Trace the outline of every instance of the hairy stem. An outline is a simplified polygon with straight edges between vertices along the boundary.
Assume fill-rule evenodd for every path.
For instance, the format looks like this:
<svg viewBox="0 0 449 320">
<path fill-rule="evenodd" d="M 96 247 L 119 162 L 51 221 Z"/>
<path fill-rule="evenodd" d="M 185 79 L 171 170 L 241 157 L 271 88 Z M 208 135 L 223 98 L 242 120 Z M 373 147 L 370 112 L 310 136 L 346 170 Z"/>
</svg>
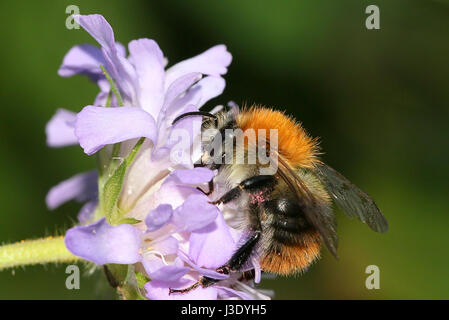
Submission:
<svg viewBox="0 0 449 320">
<path fill-rule="evenodd" d="M 57 237 L 49 237 L 42 239 L 21 241 L 21 242 L 0 246 L 0 270 L 13 267 L 37 264 L 64 262 L 73 262 L 80 259 L 72 254 L 66 249 L 63 236 Z"/>
</svg>

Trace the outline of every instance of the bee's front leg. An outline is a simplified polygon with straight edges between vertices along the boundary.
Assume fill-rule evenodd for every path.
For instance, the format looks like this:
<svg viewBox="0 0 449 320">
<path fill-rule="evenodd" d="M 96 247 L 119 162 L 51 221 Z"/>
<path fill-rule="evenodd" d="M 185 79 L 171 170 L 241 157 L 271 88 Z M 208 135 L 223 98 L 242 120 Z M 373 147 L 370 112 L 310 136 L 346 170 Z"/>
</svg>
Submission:
<svg viewBox="0 0 449 320">
<path fill-rule="evenodd" d="M 275 177 L 271 175 L 260 175 L 258 176 L 254 176 L 244 180 L 235 187 L 226 192 L 223 196 L 222 196 L 217 200 L 210 203 L 215 204 L 221 204 L 221 203 L 225 204 L 236 199 L 240 197 L 243 191 L 248 192 L 252 192 L 266 188 L 272 187 L 275 183 Z"/>
<path fill-rule="evenodd" d="M 214 186 L 213 179 L 208 182 L 208 188 L 209 188 L 208 192 L 205 192 L 202 188 L 198 187 L 196 188 L 203 193 L 208 196 L 213 193 L 214 189 Z"/>
</svg>

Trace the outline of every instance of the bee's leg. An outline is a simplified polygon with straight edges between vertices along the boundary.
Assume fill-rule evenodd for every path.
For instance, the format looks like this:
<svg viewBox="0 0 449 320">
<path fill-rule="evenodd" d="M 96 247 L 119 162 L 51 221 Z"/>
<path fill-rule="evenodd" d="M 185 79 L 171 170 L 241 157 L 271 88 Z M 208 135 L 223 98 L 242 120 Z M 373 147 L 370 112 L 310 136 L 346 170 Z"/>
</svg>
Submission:
<svg viewBox="0 0 449 320">
<path fill-rule="evenodd" d="M 220 267 L 216 270 L 217 272 L 227 274 L 233 271 L 239 271 L 245 264 L 249 259 L 255 247 L 260 239 L 261 235 L 261 229 L 253 232 L 247 240 L 232 256 L 224 265 Z"/>
<path fill-rule="evenodd" d="M 260 176 L 255 176 L 244 180 L 237 186 L 233 188 L 227 192 L 221 197 L 217 200 L 210 203 L 214 204 L 227 203 L 238 198 L 241 195 L 242 191 L 250 191 L 254 190 L 261 189 L 274 183 L 276 178 L 272 175 L 258 175 Z"/>
<path fill-rule="evenodd" d="M 232 256 L 227 263 L 220 267 L 215 270 L 218 272 L 224 274 L 228 274 L 233 271 L 239 271 L 244 265 L 248 260 L 252 253 L 254 248 L 260 239 L 261 233 L 260 229 L 253 232 L 247 240 Z M 182 294 L 188 292 L 201 286 L 201 287 L 206 288 L 222 280 L 215 279 L 208 277 L 203 276 L 196 282 L 192 285 L 186 288 L 180 289 L 169 289 L 169 294 L 178 293 Z"/>
<path fill-rule="evenodd" d="M 244 281 L 246 282 L 251 280 L 255 278 L 255 273 L 254 269 L 251 270 L 243 272 L 240 278 L 239 277 L 239 281 Z"/>
<path fill-rule="evenodd" d="M 203 193 L 208 196 L 213 193 L 214 189 L 214 186 L 213 179 L 208 182 L 208 190 L 209 188 L 208 192 L 205 192 L 202 188 L 198 187 L 196 188 Z"/>
</svg>

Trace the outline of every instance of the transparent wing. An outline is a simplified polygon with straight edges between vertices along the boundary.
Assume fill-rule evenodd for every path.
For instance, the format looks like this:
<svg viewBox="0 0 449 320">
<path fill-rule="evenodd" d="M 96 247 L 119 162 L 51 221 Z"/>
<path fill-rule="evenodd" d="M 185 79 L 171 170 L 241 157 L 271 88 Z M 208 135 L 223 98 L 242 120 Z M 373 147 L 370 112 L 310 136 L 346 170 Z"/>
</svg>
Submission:
<svg viewBox="0 0 449 320">
<path fill-rule="evenodd" d="M 282 156 L 278 154 L 278 168 L 277 175 L 282 179 L 283 179 L 296 196 L 299 204 L 308 220 L 319 232 L 323 242 L 334 257 L 337 258 L 338 237 L 336 231 L 336 220 L 332 209 L 315 196 L 297 174 L 282 157 Z"/>
<path fill-rule="evenodd" d="M 350 217 L 356 217 L 361 221 L 367 224 L 374 231 L 383 233 L 388 230 L 388 224 L 386 219 L 381 212 L 372 198 L 352 183 L 342 175 L 332 168 L 324 164 L 316 165 L 315 173 L 322 183 L 324 183 L 327 189 L 340 209 Z"/>
</svg>

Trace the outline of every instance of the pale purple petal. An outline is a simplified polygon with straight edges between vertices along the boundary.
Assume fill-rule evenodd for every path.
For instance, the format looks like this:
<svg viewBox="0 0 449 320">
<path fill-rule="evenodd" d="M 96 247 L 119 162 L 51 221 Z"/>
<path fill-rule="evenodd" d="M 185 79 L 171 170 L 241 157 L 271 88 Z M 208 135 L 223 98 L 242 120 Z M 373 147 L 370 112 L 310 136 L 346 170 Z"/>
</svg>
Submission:
<svg viewBox="0 0 449 320">
<path fill-rule="evenodd" d="M 191 231 L 200 229 L 214 222 L 217 216 L 220 215 L 220 211 L 216 206 L 209 203 L 210 199 L 206 196 L 202 194 L 193 194 L 188 197 L 181 206 L 175 209 L 173 216 L 173 223 L 179 228 L 183 231 L 191 232 Z"/>
<path fill-rule="evenodd" d="M 95 14 L 90 15 L 73 15 L 74 19 L 98 42 L 101 46 L 110 50 L 116 51 L 114 35 L 112 28 L 102 15 Z"/>
<path fill-rule="evenodd" d="M 190 244 L 189 251 L 189 255 L 195 264 L 201 267 L 215 269 L 225 264 L 236 250 L 236 244 L 231 234 L 230 229 L 227 225 L 222 215 L 218 214 L 214 223 L 193 232 L 192 233 L 189 240 Z"/>
<path fill-rule="evenodd" d="M 178 240 L 172 236 L 168 236 L 170 237 L 167 237 L 162 240 L 156 240 L 150 243 L 150 244 L 154 251 L 156 251 L 161 254 L 164 255 L 176 254 L 178 251 Z"/>
<path fill-rule="evenodd" d="M 101 45 L 101 49 L 105 62 L 105 68 L 113 79 L 123 95 L 134 101 L 135 96 L 134 92 L 136 87 L 136 79 L 135 70 L 129 62 L 123 55 L 122 51 L 117 49 L 112 28 L 102 15 L 94 14 L 92 15 L 73 15 L 74 19 Z"/>
<path fill-rule="evenodd" d="M 117 54 L 122 57 L 126 57 L 126 48 L 122 43 L 118 42 L 114 43 L 116 44 Z"/>
<path fill-rule="evenodd" d="M 167 110 L 171 109 L 171 105 L 174 101 L 188 90 L 192 86 L 201 79 L 202 75 L 196 72 L 192 72 L 184 75 L 176 79 L 168 88 L 165 94 L 164 103 L 161 111 L 158 116 L 158 123 L 160 127 L 162 123 L 164 126 L 160 128 L 163 130 L 172 123 L 167 123 L 166 119 L 169 115 L 167 112 Z"/>
<path fill-rule="evenodd" d="M 142 261 L 141 262 L 147 274 L 150 274 L 166 266 L 160 256 L 154 255 L 156 254 L 153 254 L 149 255 L 143 255 Z"/>
<path fill-rule="evenodd" d="M 229 278 L 229 275 L 217 272 L 215 270 L 211 270 L 204 268 L 199 267 L 193 262 L 190 259 L 185 253 L 180 250 L 178 253 L 179 258 L 183 260 L 186 263 L 191 266 L 191 268 L 199 273 L 204 276 L 211 278 L 220 280 L 224 280 Z"/>
<path fill-rule="evenodd" d="M 220 77 L 213 76 L 209 76 L 202 79 L 196 84 L 191 87 L 185 96 L 179 98 L 173 102 L 167 114 L 173 114 L 177 112 L 182 107 L 191 104 L 199 108 L 200 108 L 206 103 L 210 100 L 220 95 L 224 90 L 226 84 L 224 79 Z"/>
<path fill-rule="evenodd" d="M 153 280 L 169 281 L 169 282 L 178 280 L 179 279 L 189 272 L 189 268 L 185 267 L 179 267 L 171 265 L 167 266 L 165 266 L 161 268 L 154 272 L 148 274 L 149 278 Z"/>
<path fill-rule="evenodd" d="M 76 117 L 76 113 L 63 109 L 58 109 L 46 126 L 47 145 L 51 147 L 60 147 L 78 144 L 78 140 L 75 135 L 74 128 L 74 124 Z"/>
<path fill-rule="evenodd" d="M 151 115 L 139 108 L 132 107 L 107 108 L 91 106 L 86 106 L 77 116 L 75 127 L 75 132 L 81 146 L 88 155 L 92 154 L 96 152 L 106 145 L 112 144 L 135 138 L 146 137 L 153 141 L 156 141 L 156 125 L 154 120 Z"/>
<path fill-rule="evenodd" d="M 217 290 L 218 290 L 218 294 L 220 298 L 227 298 L 236 297 L 240 298 L 244 300 L 254 300 L 254 297 L 244 292 L 232 289 L 228 287 L 220 286 L 216 286 Z"/>
<path fill-rule="evenodd" d="M 189 168 L 193 167 L 191 156 L 191 148 L 192 144 L 199 135 L 201 131 L 202 120 L 202 116 L 196 116 L 186 117 L 178 121 L 169 130 L 168 128 L 172 123 L 176 115 L 169 115 L 162 121 L 164 122 L 160 127 L 158 138 L 158 147 L 154 150 L 153 155 L 155 159 L 159 159 L 168 155 L 170 155 L 170 160 L 175 164 L 179 164 Z M 185 109 L 181 113 L 191 112 L 199 110 L 193 105 L 187 105 Z"/>
<path fill-rule="evenodd" d="M 94 102 L 94 105 L 97 106 L 105 107 L 107 103 L 108 99 L 109 93 L 108 91 L 100 91 L 97 95 Z"/>
<path fill-rule="evenodd" d="M 88 44 L 83 44 L 71 48 L 64 58 L 63 62 L 58 71 L 58 74 L 63 77 L 68 77 L 72 76 L 76 74 L 83 74 L 88 76 L 94 81 L 103 76 L 100 65 L 105 65 L 105 61 L 103 55 L 101 51 L 98 47 Z"/>
<path fill-rule="evenodd" d="M 176 281 L 188 273 L 190 269 L 184 266 L 184 264 L 181 259 L 177 258 L 172 265 L 164 265 L 158 268 L 153 271 L 148 271 L 144 263 L 144 266 L 149 277 L 153 280 L 160 280 L 166 282 L 171 282 Z"/>
<path fill-rule="evenodd" d="M 174 163 L 190 169 L 194 167 L 194 162 L 198 161 L 202 154 L 201 139 L 202 116 L 189 116 L 178 121 L 172 127 L 168 134 L 170 135 L 161 151 L 168 150 L 165 152 L 169 153 L 170 159 Z M 183 113 L 198 111 L 198 108 L 193 105 L 189 105 L 179 114 L 185 114 Z"/>
<path fill-rule="evenodd" d="M 162 258 L 168 255 L 172 255 L 178 253 L 178 240 L 172 236 L 170 236 L 161 240 L 156 240 L 149 243 L 147 241 L 152 238 L 148 238 L 144 239 L 144 243 L 149 246 L 143 249 L 142 258 L 142 264 L 147 274 L 149 275 L 159 270 L 167 265 Z M 177 259 L 174 264 L 175 266 L 180 267 L 184 267 L 181 260 Z M 175 272 L 172 268 L 171 271 Z M 157 234 L 155 237 L 157 238 Z"/>
<path fill-rule="evenodd" d="M 196 289 L 183 294 L 169 294 L 169 289 L 182 289 L 191 285 L 196 281 L 184 278 L 178 280 L 173 282 L 166 282 L 158 280 L 154 280 L 150 281 L 145 285 L 146 295 L 149 299 L 154 300 L 217 300 L 217 289 L 213 287 L 203 288 L 200 287 Z"/>
<path fill-rule="evenodd" d="M 156 208 L 148 213 L 147 217 L 146 217 L 145 221 L 147 228 L 147 232 L 152 232 L 159 229 L 160 228 L 170 221 L 173 213 L 173 210 L 170 204 L 161 204 Z"/>
<path fill-rule="evenodd" d="M 201 98 L 196 104 L 197 107 L 200 108 L 206 103 L 210 100 L 222 94 L 224 90 L 226 84 L 225 80 L 221 77 L 214 76 L 210 76 L 205 78 L 198 82 L 197 86 L 200 87 L 201 93 Z"/>
<path fill-rule="evenodd" d="M 46 197 L 46 203 L 49 209 L 54 209 L 58 207 L 64 203 L 71 200 L 76 200 L 80 202 L 86 201 L 95 198 L 97 194 L 97 185 L 98 175 L 96 170 L 95 170 L 84 173 L 78 174 L 66 180 L 51 188 Z"/>
<path fill-rule="evenodd" d="M 98 200 L 96 199 L 91 201 L 90 201 L 83 205 L 77 216 L 78 220 L 81 224 L 81 225 L 85 225 L 92 222 L 92 221 L 94 217 L 95 208 L 96 209 L 98 204 Z"/>
<path fill-rule="evenodd" d="M 208 168 L 200 167 L 190 169 L 180 169 L 173 171 L 170 177 L 176 178 L 176 181 L 182 184 L 196 185 L 208 182 L 212 180 L 214 176 L 214 172 Z"/>
<path fill-rule="evenodd" d="M 194 57 L 178 63 L 168 69 L 166 75 L 166 87 L 168 87 L 173 81 L 181 76 L 191 72 L 199 72 L 203 74 L 218 76 L 227 73 L 227 68 L 231 62 L 232 58 L 231 54 L 227 50 L 225 45 L 217 45 L 202 53 Z"/>
<path fill-rule="evenodd" d="M 255 275 L 254 282 L 256 283 L 260 283 L 261 279 L 261 269 L 260 264 L 257 258 L 253 257 L 251 258 L 251 262 L 253 266 L 255 271 Z"/>
<path fill-rule="evenodd" d="M 162 107 L 164 99 L 164 85 L 165 77 L 163 53 L 155 41 L 148 39 L 140 39 L 138 40 L 134 40 L 129 43 L 130 60 L 134 65 L 137 73 L 139 85 L 139 99 L 140 107 L 152 115 L 154 119 L 156 119 Z"/>
<path fill-rule="evenodd" d="M 91 261 L 98 265 L 110 263 L 121 264 L 130 264 L 138 262 L 141 258 L 139 252 L 141 241 L 141 232 L 136 228 L 128 224 L 123 224 L 116 226 L 112 226 L 107 223 L 104 217 L 97 222 L 88 226 L 78 226 L 68 230 L 65 237 L 65 242 L 67 249 L 75 255 L 87 260 Z"/>
</svg>

